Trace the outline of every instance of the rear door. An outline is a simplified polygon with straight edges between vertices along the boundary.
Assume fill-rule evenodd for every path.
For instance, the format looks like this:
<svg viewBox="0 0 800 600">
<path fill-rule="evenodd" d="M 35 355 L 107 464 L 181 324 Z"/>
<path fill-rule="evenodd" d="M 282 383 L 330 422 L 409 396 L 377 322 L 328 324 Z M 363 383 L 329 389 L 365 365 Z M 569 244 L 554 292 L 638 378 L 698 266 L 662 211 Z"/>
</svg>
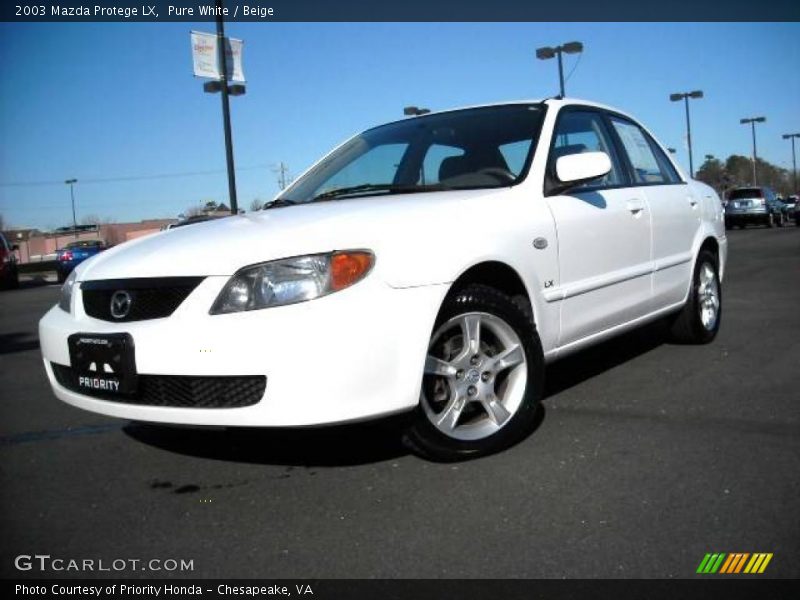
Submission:
<svg viewBox="0 0 800 600">
<path fill-rule="evenodd" d="M 633 183 L 647 200 L 651 218 L 653 242 L 653 310 L 682 302 L 687 292 L 692 273 L 693 263 L 692 247 L 701 223 L 701 204 L 687 183 L 682 180 L 669 159 L 651 137 L 634 121 L 612 114 L 609 119 L 614 133 L 617 137 L 623 150 L 623 158 L 627 161 Z"/>
<path fill-rule="evenodd" d="M 549 178 L 554 172 L 555 161 L 562 156 L 591 151 L 604 151 L 612 161 L 612 171 L 602 179 L 561 194 L 546 196 L 557 227 L 559 258 L 559 286 L 548 294 L 551 300 L 561 299 L 561 333 L 559 345 L 563 346 L 644 315 L 650 306 L 651 288 L 651 239 L 650 216 L 645 197 L 638 188 L 632 188 L 627 170 L 617 151 L 611 132 L 601 111 L 582 107 L 566 107 L 558 115 L 548 162 Z"/>
</svg>

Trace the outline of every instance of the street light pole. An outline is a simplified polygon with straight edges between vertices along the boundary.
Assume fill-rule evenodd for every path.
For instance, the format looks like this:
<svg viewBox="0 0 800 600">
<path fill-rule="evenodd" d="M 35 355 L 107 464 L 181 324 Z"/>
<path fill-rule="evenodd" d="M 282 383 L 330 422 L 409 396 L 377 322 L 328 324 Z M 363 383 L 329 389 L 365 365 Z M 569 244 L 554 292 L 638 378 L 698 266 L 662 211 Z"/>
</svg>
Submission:
<svg viewBox="0 0 800 600">
<path fill-rule="evenodd" d="M 793 177 L 793 190 L 796 195 L 798 192 L 797 175 L 796 155 L 795 150 L 795 138 L 800 138 L 800 133 L 795 133 L 791 134 L 784 134 L 782 139 L 791 139 L 792 151 Z"/>
<path fill-rule="evenodd" d="M 65 184 L 70 185 L 70 191 L 72 211 L 73 221 L 73 230 L 75 238 L 77 239 L 78 235 L 76 218 L 75 203 L 74 194 L 74 190 L 73 185 L 79 181 L 75 178 L 70 178 L 72 179 L 65 180 Z"/>
<path fill-rule="evenodd" d="M 236 188 L 230 114 L 229 100 L 228 77 L 223 17 L 222 12 L 222 0 L 216 0 L 216 25 L 218 58 L 220 66 L 221 99 L 222 105 L 228 179 L 230 210 L 233 215 L 238 214 L 238 206 Z"/>
<path fill-rule="evenodd" d="M 696 91 L 681 93 L 675 93 L 670 95 L 670 101 L 677 101 L 684 100 L 685 107 L 688 153 L 689 157 L 690 177 L 694 178 L 693 163 L 693 159 L 690 122 L 689 104 L 688 100 L 691 98 L 696 99 L 703 98 L 703 92 L 699 90 L 694 90 Z"/>
<path fill-rule="evenodd" d="M 762 123 L 766 121 L 766 117 L 760 116 L 762 117 L 746 118 L 740 119 L 740 124 L 750 124 L 752 132 L 753 154 L 753 186 L 757 186 L 757 153 L 756 140 L 755 123 Z"/>
<path fill-rule="evenodd" d="M 570 42 L 554 47 L 541 47 L 536 50 L 536 57 L 541 60 L 546 60 L 557 56 L 558 64 L 560 91 L 559 98 L 565 98 L 565 82 L 563 72 L 563 66 L 562 53 L 572 54 L 583 52 L 583 44 L 580 42 Z"/>
</svg>

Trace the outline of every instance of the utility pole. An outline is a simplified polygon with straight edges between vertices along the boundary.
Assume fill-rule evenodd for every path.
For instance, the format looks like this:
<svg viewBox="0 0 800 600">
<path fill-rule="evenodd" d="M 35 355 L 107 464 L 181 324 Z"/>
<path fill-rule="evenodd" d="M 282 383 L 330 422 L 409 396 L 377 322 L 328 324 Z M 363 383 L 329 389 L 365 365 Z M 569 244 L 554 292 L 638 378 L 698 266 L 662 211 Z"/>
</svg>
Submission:
<svg viewBox="0 0 800 600">
<path fill-rule="evenodd" d="M 74 191 L 74 185 L 78 180 L 75 178 L 70 178 L 72 179 L 65 180 L 65 184 L 70 185 L 71 204 L 72 208 L 73 224 L 73 230 L 76 240 L 78 236 L 77 226 L 75 206 Z"/>
<path fill-rule="evenodd" d="M 287 178 L 288 168 L 282 160 L 277 166 L 273 168 L 273 172 L 278 173 L 278 182 L 279 188 L 282 192 L 287 186 L 288 182 Z"/>
</svg>

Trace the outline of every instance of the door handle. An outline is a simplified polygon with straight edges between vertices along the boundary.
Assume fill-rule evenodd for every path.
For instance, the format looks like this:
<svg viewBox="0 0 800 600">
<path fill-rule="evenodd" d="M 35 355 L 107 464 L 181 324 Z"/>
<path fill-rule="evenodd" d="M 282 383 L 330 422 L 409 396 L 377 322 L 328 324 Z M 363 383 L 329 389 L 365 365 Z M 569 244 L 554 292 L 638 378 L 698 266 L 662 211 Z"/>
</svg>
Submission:
<svg viewBox="0 0 800 600">
<path fill-rule="evenodd" d="M 645 209 L 645 205 L 643 201 L 639 199 L 633 198 L 635 199 L 629 199 L 626 204 L 627 209 L 633 214 L 637 217 Z"/>
</svg>

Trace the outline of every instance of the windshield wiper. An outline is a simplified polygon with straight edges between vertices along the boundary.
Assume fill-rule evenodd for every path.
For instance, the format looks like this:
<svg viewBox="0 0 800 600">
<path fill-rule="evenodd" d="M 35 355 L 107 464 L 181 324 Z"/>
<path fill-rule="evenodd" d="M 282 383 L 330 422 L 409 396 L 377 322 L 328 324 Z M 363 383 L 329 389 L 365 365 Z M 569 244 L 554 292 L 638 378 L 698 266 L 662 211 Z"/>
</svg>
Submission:
<svg viewBox="0 0 800 600">
<path fill-rule="evenodd" d="M 387 184 L 369 184 L 338 188 L 321 193 L 312 198 L 309 202 L 314 202 L 334 199 L 355 194 L 377 192 L 384 191 L 388 193 L 409 193 L 421 191 L 432 191 L 449 189 L 441 184 L 421 185 L 413 184 L 409 185 Z"/>
<path fill-rule="evenodd" d="M 279 198 L 268 202 L 263 205 L 262 210 L 267 210 L 273 208 L 278 208 L 282 207 L 291 206 L 298 204 L 296 201 L 288 199 Z"/>
</svg>

